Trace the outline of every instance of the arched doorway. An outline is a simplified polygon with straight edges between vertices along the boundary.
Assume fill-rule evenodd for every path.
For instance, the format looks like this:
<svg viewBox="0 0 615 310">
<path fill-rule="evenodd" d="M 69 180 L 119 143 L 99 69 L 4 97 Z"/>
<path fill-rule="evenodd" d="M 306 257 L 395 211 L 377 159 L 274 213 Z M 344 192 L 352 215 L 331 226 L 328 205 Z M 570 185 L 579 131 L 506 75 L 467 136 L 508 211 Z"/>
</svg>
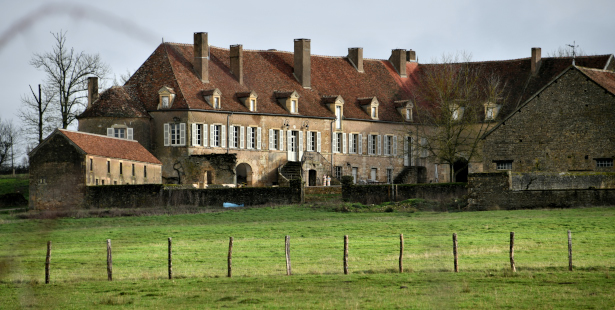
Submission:
<svg viewBox="0 0 615 310">
<path fill-rule="evenodd" d="M 245 163 L 241 163 L 236 167 L 237 185 L 238 186 L 244 185 L 248 186 L 252 185 L 252 169 L 250 165 Z"/>
<path fill-rule="evenodd" d="M 454 178 L 454 182 L 467 182 L 468 178 L 468 162 L 466 159 L 462 158 L 458 158 L 455 162 L 453 166 L 455 175 L 452 177 Z"/>
</svg>

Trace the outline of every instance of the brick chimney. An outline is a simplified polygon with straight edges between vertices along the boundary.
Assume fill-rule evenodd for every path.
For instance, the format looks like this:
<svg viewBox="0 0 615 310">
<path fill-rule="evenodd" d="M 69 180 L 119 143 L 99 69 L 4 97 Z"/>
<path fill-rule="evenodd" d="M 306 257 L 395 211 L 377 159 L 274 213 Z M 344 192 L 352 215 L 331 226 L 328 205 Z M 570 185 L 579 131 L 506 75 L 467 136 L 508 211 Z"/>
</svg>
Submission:
<svg viewBox="0 0 615 310">
<path fill-rule="evenodd" d="M 294 73 L 295 77 L 299 82 L 303 88 L 311 88 L 311 44 L 310 39 L 294 39 Z"/>
<path fill-rule="evenodd" d="M 405 49 L 394 49 L 389 59 L 389 60 L 392 64 L 401 77 L 405 78 L 406 76 L 407 78 L 406 71 L 406 62 L 407 57 Z"/>
<path fill-rule="evenodd" d="M 194 61 L 193 65 L 197 75 L 203 83 L 209 83 L 208 72 L 209 49 L 208 40 L 208 32 L 198 32 L 194 34 Z"/>
<path fill-rule="evenodd" d="M 409 49 L 406 53 L 406 60 L 409 62 L 417 62 L 416 53 L 416 51 L 410 50 Z"/>
<path fill-rule="evenodd" d="M 88 77 L 88 103 L 87 108 L 90 108 L 94 102 L 98 99 L 98 77 L 92 76 L 93 77 Z"/>
<path fill-rule="evenodd" d="M 537 75 L 541 64 L 541 48 L 540 48 L 535 47 L 531 49 L 531 71 L 532 75 Z"/>
<path fill-rule="evenodd" d="M 354 66 L 357 70 L 358 72 L 362 73 L 364 72 L 363 65 L 363 48 L 356 47 L 358 48 L 348 48 L 348 59 Z"/>
<path fill-rule="evenodd" d="M 240 84 L 243 84 L 243 49 L 242 45 L 230 45 L 230 67 L 231 71 L 235 76 Z"/>
</svg>

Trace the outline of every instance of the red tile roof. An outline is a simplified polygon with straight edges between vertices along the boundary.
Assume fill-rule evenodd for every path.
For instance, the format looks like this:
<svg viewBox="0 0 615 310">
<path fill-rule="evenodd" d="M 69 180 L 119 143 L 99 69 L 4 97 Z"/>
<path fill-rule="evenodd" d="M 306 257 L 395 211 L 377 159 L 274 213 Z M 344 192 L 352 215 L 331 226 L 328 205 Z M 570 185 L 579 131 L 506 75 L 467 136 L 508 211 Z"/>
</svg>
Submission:
<svg viewBox="0 0 615 310">
<path fill-rule="evenodd" d="M 611 71 L 595 69 L 581 67 L 577 67 L 580 71 L 592 80 L 601 86 L 606 90 L 615 96 L 615 73 Z"/>
<path fill-rule="evenodd" d="M 135 87 L 131 86 L 126 86 L 122 87 L 118 86 L 114 86 L 103 92 L 90 108 L 86 109 L 78 118 L 98 117 L 150 117 L 150 116 L 144 106 L 140 101 L 137 95 Z"/>
<path fill-rule="evenodd" d="M 65 136 L 86 154 L 114 158 L 132 160 L 142 162 L 158 164 L 162 164 L 158 159 L 149 152 L 140 144 L 136 141 L 116 138 L 93 134 L 66 130 L 62 129 L 58 129 L 56 132 Z"/>
<path fill-rule="evenodd" d="M 197 76 L 193 67 L 193 44 L 162 43 L 126 83 L 125 87 L 131 87 L 137 99 L 133 101 L 143 106 L 146 111 L 157 110 L 159 97 L 157 91 L 164 86 L 174 89 L 177 94 L 170 109 L 214 110 L 203 98 L 203 91 L 218 88 L 221 92 L 221 111 L 249 112 L 248 108 L 237 99 L 238 94 L 254 91 L 258 96 L 258 113 L 290 115 L 288 111 L 277 103 L 277 92 L 289 92 L 296 91 L 299 95 L 299 116 L 334 118 L 334 114 L 325 106 L 323 96 L 341 95 L 344 100 L 344 118 L 371 120 L 370 116 L 361 107 L 360 98 L 376 97 L 379 103 L 379 121 L 404 122 L 403 117 L 396 109 L 396 101 L 410 100 L 417 105 L 415 95 L 420 71 L 435 64 L 421 64 L 409 61 L 406 66 L 408 78 L 401 78 L 389 61 L 364 59 L 364 73 L 359 73 L 345 57 L 311 56 L 311 89 L 304 89 L 293 75 L 294 56 L 292 52 L 243 50 L 243 86 L 230 71 L 230 49 L 210 47 L 209 74 L 209 83 L 203 83 Z M 498 117 L 503 118 L 568 67 L 572 63 L 572 58 L 543 58 L 538 75 L 530 76 L 530 58 L 512 60 L 471 63 L 476 66 L 482 66 L 485 71 L 499 75 L 506 84 L 503 106 Z M 577 64 L 588 67 L 602 69 L 608 64 L 611 55 L 576 57 Z M 82 116 L 105 114 L 101 105 L 100 112 L 85 111 Z"/>
</svg>

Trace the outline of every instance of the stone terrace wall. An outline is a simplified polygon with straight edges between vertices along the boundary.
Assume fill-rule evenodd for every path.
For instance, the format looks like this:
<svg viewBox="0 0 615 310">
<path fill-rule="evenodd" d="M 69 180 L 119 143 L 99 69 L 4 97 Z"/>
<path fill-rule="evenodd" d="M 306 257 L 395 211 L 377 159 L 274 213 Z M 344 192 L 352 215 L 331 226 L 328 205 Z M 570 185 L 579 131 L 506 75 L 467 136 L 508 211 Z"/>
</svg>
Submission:
<svg viewBox="0 0 615 310">
<path fill-rule="evenodd" d="M 615 188 L 615 173 L 603 172 L 563 172 L 559 173 L 537 172 L 531 173 L 511 173 L 511 188 L 513 191 L 526 190 L 581 189 L 600 189 Z"/>
<path fill-rule="evenodd" d="M 466 183 L 436 183 L 434 184 L 420 184 L 386 185 L 357 185 L 343 184 L 342 191 L 342 197 L 344 201 L 359 202 L 363 204 L 378 204 L 389 201 L 400 201 L 413 198 L 419 198 L 444 202 L 463 197 L 467 192 Z"/>
<path fill-rule="evenodd" d="M 301 203 L 303 193 L 300 180 L 291 180 L 291 187 L 253 187 L 209 189 L 166 189 L 161 185 L 130 185 L 108 186 L 92 186 L 87 188 L 85 203 L 85 208 L 128 208 L 174 206 L 184 205 L 221 207 L 224 202 L 228 202 L 246 205 L 244 206 L 267 204 L 284 204 Z"/>
<path fill-rule="evenodd" d="M 583 178 L 577 175 L 579 187 L 586 187 L 577 189 L 550 189 L 546 188 L 533 190 L 512 190 L 516 178 L 522 179 L 522 175 L 503 173 L 478 173 L 469 175 L 468 192 L 469 210 L 491 210 L 504 209 L 508 210 L 536 208 L 561 208 L 591 206 L 598 206 L 615 205 L 615 189 L 610 188 L 604 189 L 598 189 L 586 186 L 595 180 L 594 175 Z M 556 179 L 548 177 L 544 180 Z M 559 185 L 556 181 L 553 185 Z M 563 183 L 567 184 L 568 180 Z M 548 184 L 546 181 L 543 185 Z"/>
</svg>

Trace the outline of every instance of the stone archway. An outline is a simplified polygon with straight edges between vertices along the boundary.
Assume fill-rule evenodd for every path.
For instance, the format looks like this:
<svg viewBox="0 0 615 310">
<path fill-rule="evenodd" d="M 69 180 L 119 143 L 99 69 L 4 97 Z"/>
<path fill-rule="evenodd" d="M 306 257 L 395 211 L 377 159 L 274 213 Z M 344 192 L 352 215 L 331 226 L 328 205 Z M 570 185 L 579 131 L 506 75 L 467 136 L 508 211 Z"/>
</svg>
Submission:
<svg viewBox="0 0 615 310">
<path fill-rule="evenodd" d="M 249 186 L 253 185 L 252 184 L 252 169 L 250 165 L 246 163 L 241 163 L 236 167 L 237 185 L 238 186 L 244 185 Z"/>
</svg>

